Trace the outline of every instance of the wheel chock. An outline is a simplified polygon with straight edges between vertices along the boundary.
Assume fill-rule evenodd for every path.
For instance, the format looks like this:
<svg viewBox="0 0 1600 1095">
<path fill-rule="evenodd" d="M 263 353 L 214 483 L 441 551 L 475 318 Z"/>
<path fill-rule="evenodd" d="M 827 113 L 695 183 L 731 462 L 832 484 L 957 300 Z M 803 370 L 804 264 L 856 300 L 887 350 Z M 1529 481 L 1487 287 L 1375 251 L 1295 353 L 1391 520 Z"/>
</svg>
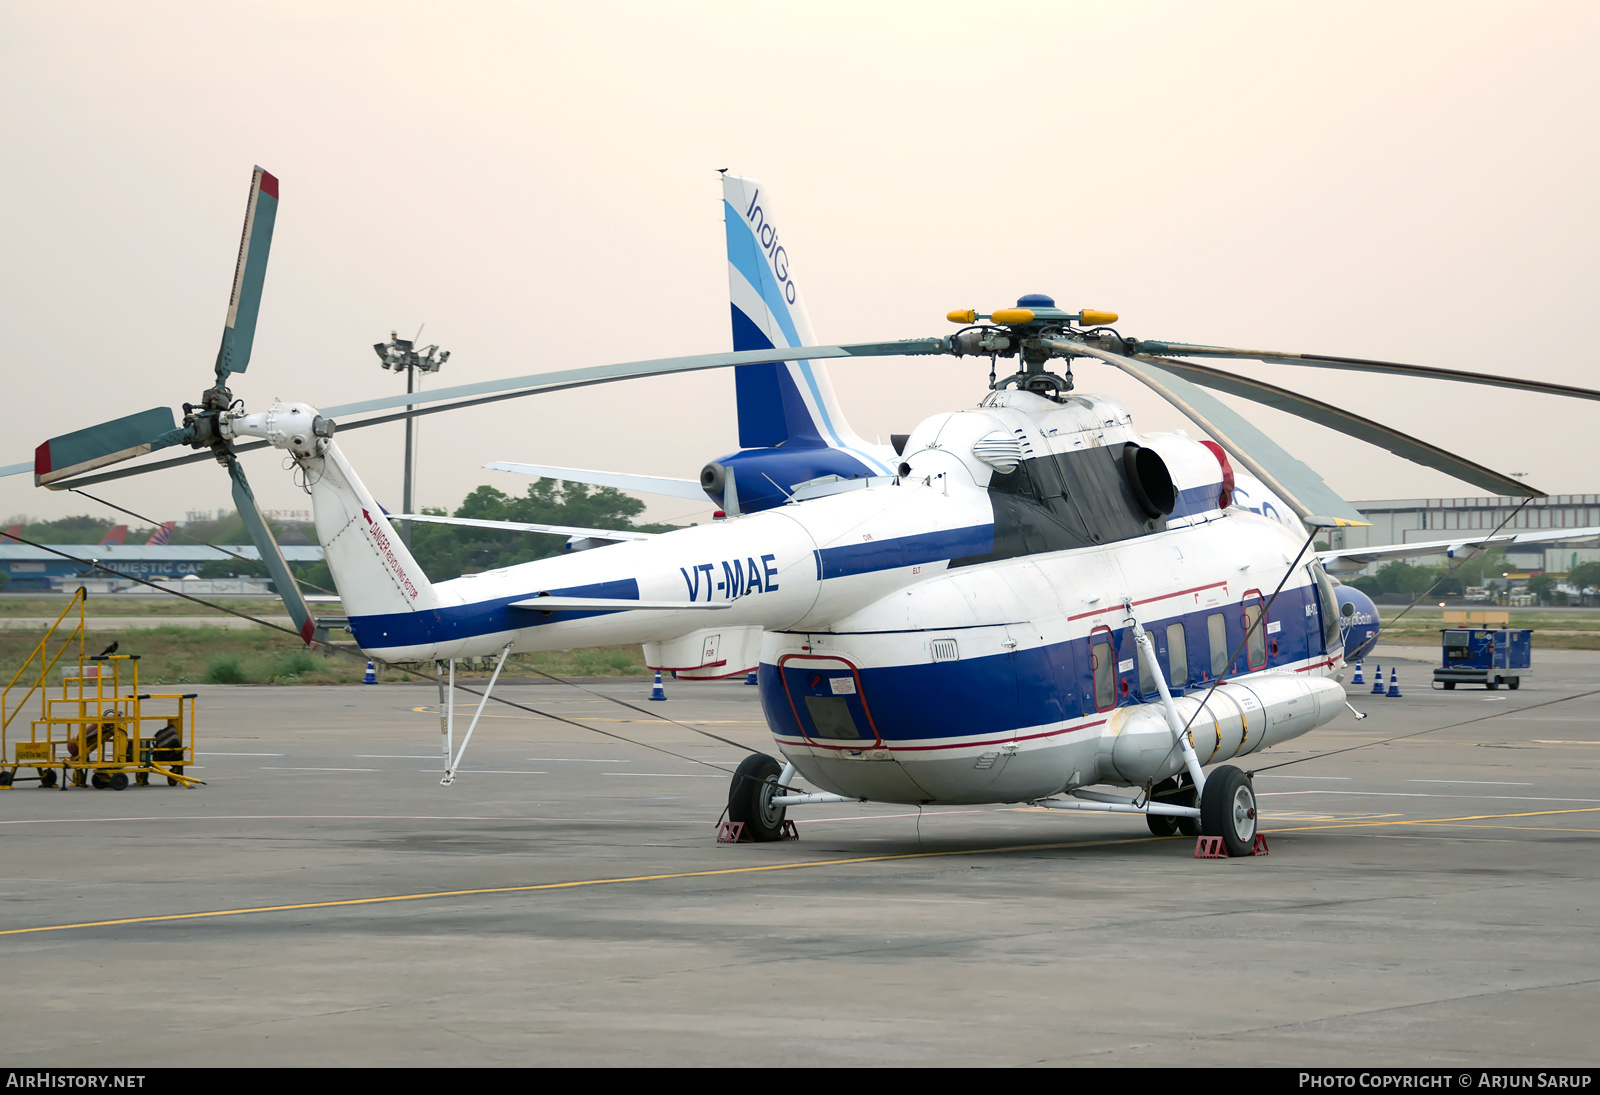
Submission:
<svg viewBox="0 0 1600 1095">
<path fill-rule="evenodd" d="M 1198 859 L 1218 859 L 1229 858 L 1222 837 L 1214 836 L 1202 836 L 1197 839 L 1194 857 Z M 1246 854 L 1250 856 L 1264 856 L 1270 853 L 1264 833 L 1256 832 L 1250 851 Z"/>
<path fill-rule="evenodd" d="M 717 836 L 717 844 L 728 844 L 746 842 L 753 842 L 753 838 L 745 835 L 745 822 L 724 821 L 720 827 Z"/>
<path fill-rule="evenodd" d="M 782 822 L 779 840 L 790 841 L 796 841 L 800 839 L 798 831 L 795 822 L 787 818 Z"/>
</svg>

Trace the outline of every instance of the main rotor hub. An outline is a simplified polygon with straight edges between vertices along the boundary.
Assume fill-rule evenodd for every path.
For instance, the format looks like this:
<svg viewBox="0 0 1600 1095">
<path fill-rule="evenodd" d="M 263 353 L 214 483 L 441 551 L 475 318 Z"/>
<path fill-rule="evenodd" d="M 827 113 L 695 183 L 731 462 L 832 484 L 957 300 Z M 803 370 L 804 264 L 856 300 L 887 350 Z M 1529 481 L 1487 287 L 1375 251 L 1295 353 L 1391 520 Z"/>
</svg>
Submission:
<svg viewBox="0 0 1600 1095">
<path fill-rule="evenodd" d="M 986 355 L 994 358 L 1021 356 L 1022 370 L 1002 380 L 996 380 L 992 369 L 990 388 L 996 391 L 1010 386 L 1059 400 L 1074 388 L 1070 365 L 1064 366 L 1060 375 L 1045 370 L 1045 363 L 1055 357 L 1067 357 L 1059 349 L 1061 339 L 1082 340 L 1085 328 L 1116 322 L 1117 314 L 1088 308 L 1072 314 L 1057 307 L 1052 296 L 1032 292 L 1019 298 L 1015 306 L 984 315 L 973 309 L 949 312 L 949 321 L 969 325 L 950 339 L 951 352 L 957 355 Z"/>
</svg>

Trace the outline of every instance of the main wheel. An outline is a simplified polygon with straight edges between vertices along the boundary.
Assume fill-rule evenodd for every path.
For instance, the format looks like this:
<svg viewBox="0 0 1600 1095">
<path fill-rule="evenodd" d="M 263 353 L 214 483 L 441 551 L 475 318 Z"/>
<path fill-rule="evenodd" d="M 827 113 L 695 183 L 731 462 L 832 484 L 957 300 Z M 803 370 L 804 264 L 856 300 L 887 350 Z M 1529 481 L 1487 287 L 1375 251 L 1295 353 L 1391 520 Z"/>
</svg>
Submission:
<svg viewBox="0 0 1600 1095">
<path fill-rule="evenodd" d="M 748 834 L 757 842 L 780 840 L 786 807 L 772 805 L 771 799 L 779 792 L 777 780 L 782 768 L 778 761 L 766 754 L 750 754 L 737 768 L 730 785 L 728 807 L 728 816 L 731 821 L 743 823 Z"/>
<path fill-rule="evenodd" d="M 1176 834 L 1178 830 L 1178 818 L 1170 816 L 1146 813 L 1147 827 L 1153 835 L 1159 837 L 1168 837 Z"/>
<path fill-rule="evenodd" d="M 1225 765 L 1211 772 L 1205 782 L 1200 802 L 1202 835 L 1222 837 L 1229 856 L 1236 857 L 1250 854 L 1257 831 L 1257 817 L 1256 800 L 1251 782 L 1244 772 L 1232 765 Z"/>
<path fill-rule="evenodd" d="M 1173 805 L 1194 807 L 1195 803 L 1192 786 L 1183 775 L 1171 777 L 1156 784 L 1152 790 L 1152 799 Z M 1199 819 L 1146 814 L 1151 833 L 1160 836 L 1168 836 L 1178 833 L 1192 837 L 1201 835 Z"/>
</svg>

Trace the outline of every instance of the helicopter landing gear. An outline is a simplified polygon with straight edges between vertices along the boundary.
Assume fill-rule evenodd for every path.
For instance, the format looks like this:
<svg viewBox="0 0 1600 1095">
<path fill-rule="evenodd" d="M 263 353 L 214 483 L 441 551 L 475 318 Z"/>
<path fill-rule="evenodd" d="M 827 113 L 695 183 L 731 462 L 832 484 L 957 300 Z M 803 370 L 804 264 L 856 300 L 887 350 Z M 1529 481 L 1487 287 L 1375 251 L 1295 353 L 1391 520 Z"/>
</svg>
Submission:
<svg viewBox="0 0 1600 1095">
<path fill-rule="evenodd" d="M 1204 836 L 1221 837 L 1228 855 L 1234 857 L 1251 855 L 1256 836 L 1258 820 L 1256 799 L 1250 779 L 1243 771 L 1231 765 L 1223 765 L 1208 775 L 1201 796 L 1201 831 Z"/>
<path fill-rule="evenodd" d="M 750 754 L 737 768 L 730 784 L 727 816 L 732 823 L 743 823 L 745 833 L 757 843 L 783 839 L 786 806 L 773 804 L 774 797 L 781 793 L 779 778 L 783 770 L 778 761 L 766 754 Z"/>
</svg>

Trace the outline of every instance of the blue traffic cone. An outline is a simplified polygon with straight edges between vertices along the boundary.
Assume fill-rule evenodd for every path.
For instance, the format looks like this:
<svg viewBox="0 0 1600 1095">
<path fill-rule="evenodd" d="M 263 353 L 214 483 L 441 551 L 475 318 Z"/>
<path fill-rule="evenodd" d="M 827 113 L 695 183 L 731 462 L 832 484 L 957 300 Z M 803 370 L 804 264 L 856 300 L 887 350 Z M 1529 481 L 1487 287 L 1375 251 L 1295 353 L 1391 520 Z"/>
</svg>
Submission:
<svg viewBox="0 0 1600 1095">
<path fill-rule="evenodd" d="M 654 676 L 654 681 L 652 689 L 648 699 L 652 701 L 665 701 L 667 698 L 664 691 L 661 673 L 658 669 Z"/>
<path fill-rule="evenodd" d="M 368 659 L 362 683 L 369 685 L 374 685 L 378 683 L 374 663 L 371 659 Z"/>
<path fill-rule="evenodd" d="M 1362 662 L 1358 661 L 1355 667 L 1355 672 L 1351 682 L 1353 684 L 1365 684 Z"/>
<path fill-rule="evenodd" d="M 744 683 L 747 685 L 754 686 L 758 684 L 757 671 L 751 670 L 747 675 L 746 681 Z"/>
<path fill-rule="evenodd" d="M 1377 668 L 1371 694 L 1376 695 L 1380 695 L 1384 694 L 1384 687 L 1382 677 L 1381 663 Z"/>
<path fill-rule="evenodd" d="M 1397 683 L 1397 673 L 1393 666 L 1391 670 L 1389 687 L 1385 697 L 1389 698 L 1403 698 Z M 1378 683 L 1381 689 L 1381 679 Z"/>
</svg>

